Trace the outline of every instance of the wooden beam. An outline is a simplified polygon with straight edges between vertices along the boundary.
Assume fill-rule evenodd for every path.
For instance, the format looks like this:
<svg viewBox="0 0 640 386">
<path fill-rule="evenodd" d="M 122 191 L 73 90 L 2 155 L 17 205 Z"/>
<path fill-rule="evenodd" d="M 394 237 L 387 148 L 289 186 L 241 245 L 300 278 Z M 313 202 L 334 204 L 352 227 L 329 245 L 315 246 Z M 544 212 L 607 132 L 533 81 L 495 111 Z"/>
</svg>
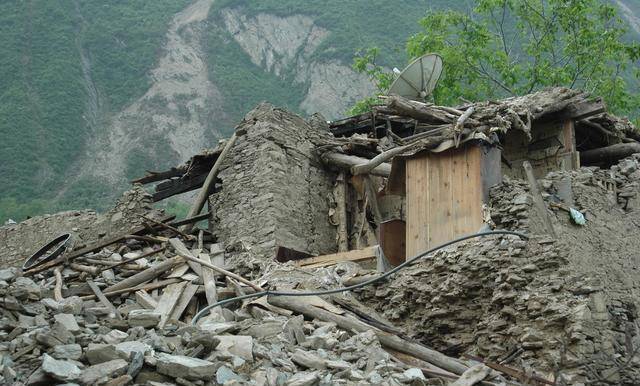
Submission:
<svg viewBox="0 0 640 386">
<path fill-rule="evenodd" d="M 580 152 L 580 160 L 582 164 L 589 165 L 601 163 L 613 163 L 634 153 L 640 153 L 640 143 L 634 142 L 632 143 L 620 143 L 605 147 L 583 151 Z"/>
<path fill-rule="evenodd" d="M 352 167 L 359 165 L 367 164 L 370 160 L 366 158 L 334 152 L 328 152 L 323 154 L 321 158 L 327 165 L 350 171 Z M 368 171 L 369 174 L 385 177 L 389 176 L 391 172 L 391 165 L 387 163 L 381 163 L 369 170 Z"/>
<path fill-rule="evenodd" d="M 207 175 L 205 174 L 201 174 L 185 179 L 178 179 L 170 180 L 156 186 L 156 191 L 152 195 L 152 201 L 157 202 L 172 196 L 195 190 L 201 187 L 206 179 Z"/>
<path fill-rule="evenodd" d="M 376 260 L 378 253 L 378 246 L 374 246 L 363 249 L 351 251 L 313 257 L 296 261 L 297 267 L 315 268 L 333 265 L 343 261 L 352 261 L 354 262 L 370 260 Z"/>
<path fill-rule="evenodd" d="M 116 318 L 121 319 L 122 317 L 119 312 L 111 302 L 107 298 L 102 292 L 99 288 L 92 280 L 89 279 L 86 281 L 96 296 L 100 301 Z"/>
<path fill-rule="evenodd" d="M 23 272 L 23 275 L 27 276 L 44 271 L 62 263 L 71 261 L 85 254 L 97 251 L 108 246 L 125 240 L 130 235 L 137 235 L 145 233 L 149 231 L 149 227 L 144 225 L 135 227 L 128 232 L 127 233 L 114 236 L 98 241 L 89 245 L 84 248 L 74 251 L 67 255 L 65 254 L 49 262 Z M 166 222 L 173 220 L 176 217 L 172 215 L 161 218 L 159 221 Z"/>
<path fill-rule="evenodd" d="M 165 324 L 169 319 L 179 299 L 182 294 L 187 283 L 185 282 L 180 282 L 178 283 L 172 284 L 166 287 L 159 301 L 155 311 L 161 314 L 161 318 L 158 324 L 158 328 L 160 329 L 164 328 Z"/>
<path fill-rule="evenodd" d="M 351 316 L 347 315 L 340 315 L 315 306 L 306 299 L 308 298 L 288 296 L 275 296 L 269 295 L 268 302 L 274 306 L 290 310 L 308 317 L 328 322 L 333 322 L 341 328 L 350 331 L 366 332 L 370 330 L 374 332 L 383 346 L 411 355 L 419 359 L 426 361 L 439 368 L 459 375 L 464 373 L 469 368 L 465 364 L 458 360 L 447 356 L 441 353 L 416 343 L 410 342 L 390 333 L 382 331 Z"/>
<path fill-rule="evenodd" d="M 198 195 L 193 203 L 187 216 L 188 217 L 192 217 L 198 215 L 201 211 L 209 194 L 212 185 L 216 179 L 219 172 L 221 170 L 222 164 L 227 155 L 233 146 L 238 136 L 238 132 L 234 132 L 234 134 L 229 138 L 220 155 L 216 160 L 213 166 L 209 172 Z M 187 233 L 192 229 L 192 224 L 187 224 L 183 226 L 181 230 Z"/>
<path fill-rule="evenodd" d="M 111 292 L 141 284 L 153 279 L 177 265 L 184 262 L 184 258 L 177 256 L 155 265 L 154 265 L 141 272 L 119 282 L 105 289 L 105 292 Z"/>
</svg>

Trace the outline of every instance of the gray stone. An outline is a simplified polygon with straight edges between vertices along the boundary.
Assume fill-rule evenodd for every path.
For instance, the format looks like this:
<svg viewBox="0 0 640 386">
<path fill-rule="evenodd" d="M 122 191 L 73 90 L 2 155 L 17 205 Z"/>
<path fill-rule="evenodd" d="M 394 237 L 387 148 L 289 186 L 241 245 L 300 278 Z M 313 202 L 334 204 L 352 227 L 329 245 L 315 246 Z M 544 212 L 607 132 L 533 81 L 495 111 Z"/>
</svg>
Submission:
<svg viewBox="0 0 640 386">
<path fill-rule="evenodd" d="M 203 330 L 215 334 L 221 334 L 236 330 L 237 330 L 237 323 L 233 322 L 219 322 L 210 320 L 206 320 L 198 326 Z"/>
<path fill-rule="evenodd" d="M 108 344 L 117 344 L 121 342 L 122 342 L 128 338 L 128 334 L 122 331 L 114 329 L 115 330 L 112 330 L 107 334 L 103 336 L 103 341 Z"/>
<path fill-rule="evenodd" d="M 66 345 L 59 345 L 55 346 L 53 351 L 52 356 L 57 359 L 64 359 L 79 360 L 82 356 L 82 347 L 78 344 L 68 344 Z"/>
<path fill-rule="evenodd" d="M 115 345 L 107 344 L 98 344 L 90 343 L 86 349 L 85 353 L 86 357 L 90 364 L 97 364 L 118 359 L 122 359 L 119 354 L 116 350 Z"/>
<path fill-rule="evenodd" d="M 144 366 L 144 355 L 143 355 L 139 352 L 132 352 L 129 359 L 129 367 L 127 371 L 127 375 L 128 374 L 132 377 L 136 377 Z"/>
<path fill-rule="evenodd" d="M 225 384 L 226 382 L 233 381 L 241 381 L 244 379 L 227 367 L 225 366 L 221 366 L 216 372 L 216 380 L 218 384 Z"/>
<path fill-rule="evenodd" d="M 138 326 L 146 328 L 152 328 L 157 326 L 161 318 L 161 314 L 152 310 L 142 309 L 135 310 L 130 310 L 128 317 L 128 322 L 131 327 L 135 327 Z"/>
<path fill-rule="evenodd" d="M 67 314 L 62 313 L 54 315 L 54 319 L 58 322 L 62 324 L 68 331 L 75 334 L 76 333 L 80 332 L 80 328 L 73 314 Z"/>
<path fill-rule="evenodd" d="M 19 277 L 14 280 L 13 286 L 13 293 L 18 299 L 23 297 L 19 297 L 18 293 L 24 293 L 24 299 L 28 298 L 34 300 L 39 300 L 41 297 L 41 287 L 37 284 L 31 279 L 26 277 Z"/>
<path fill-rule="evenodd" d="M 315 369 L 326 369 L 326 360 L 313 353 L 297 349 L 291 357 L 292 361 L 306 368 Z"/>
<path fill-rule="evenodd" d="M 189 379 L 198 379 L 207 380 L 212 378 L 215 374 L 216 369 L 213 363 L 201 359 L 178 355 L 171 355 L 164 353 L 156 354 L 157 362 L 157 371 L 162 374 Z"/>
<path fill-rule="evenodd" d="M 13 268 L 9 268 L 0 270 L 0 280 L 8 282 L 10 282 L 14 279 L 15 279 L 18 274 L 18 270 L 19 269 L 11 267 Z"/>
<path fill-rule="evenodd" d="M 45 353 L 43 354 L 42 369 L 45 373 L 61 381 L 69 381 L 78 379 L 82 373 L 79 367 L 73 363 L 69 361 L 63 360 L 57 360 Z"/>
<path fill-rule="evenodd" d="M 287 380 L 284 384 L 286 386 L 311 386 L 316 384 L 319 380 L 319 374 L 316 372 L 298 372 Z"/>
<path fill-rule="evenodd" d="M 120 355 L 123 360 L 129 358 L 132 353 L 139 353 L 143 356 L 147 354 L 153 352 L 152 347 L 145 343 L 137 341 L 126 341 L 115 345 L 115 351 Z"/>
<path fill-rule="evenodd" d="M 72 296 L 62 299 L 59 303 L 59 311 L 65 313 L 69 313 L 75 315 L 81 314 L 84 304 L 83 300 L 77 296 Z"/>
<path fill-rule="evenodd" d="M 126 361 L 121 359 L 118 359 L 91 366 L 83 370 L 80 380 L 83 384 L 90 385 L 96 384 L 98 380 L 106 377 L 110 378 L 114 378 L 124 374 L 126 371 L 128 365 Z"/>
<path fill-rule="evenodd" d="M 253 361 L 253 339 L 251 336 L 233 335 L 219 335 L 215 336 L 220 342 L 216 349 L 224 355 L 229 354 L 235 355 L 249 361 Z"/>
<path fill-rule="evenodd" d="M 60 303 L 59 303 L 53 299 L 49 298 L 45 298 L 40 301 L 46 308 L 47 308 L 54 311 L 58 311 L 59 310 L 61 306 Z"/>
</svg>

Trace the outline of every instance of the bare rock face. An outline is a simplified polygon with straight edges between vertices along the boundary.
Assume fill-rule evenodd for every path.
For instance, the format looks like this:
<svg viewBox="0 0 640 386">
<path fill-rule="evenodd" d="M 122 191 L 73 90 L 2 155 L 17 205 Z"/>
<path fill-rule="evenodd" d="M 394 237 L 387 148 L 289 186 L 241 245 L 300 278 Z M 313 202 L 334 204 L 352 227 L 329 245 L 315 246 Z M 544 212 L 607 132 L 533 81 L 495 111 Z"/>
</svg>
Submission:
<svg viewBox="0 0 640 386">
<path fill-rule="evenodd" d="M 331 59 L 319 59 L 313 56 L 319 46 L 328 36 L 330 31 L 316 25 L 311 17 L 303 15 L 294 15 L 283 17 L 263 13 L 252 16 L 244 15 L 240 10 L 233 8 L 226 8 L 221 11 L 222 19 L 228 31 L 232 34 L 234 39 L 250 57 L 253 63 L 278 76 L 288 72 L 293 72 L 295 82 L 309 85 L 307 94 L 300 105 L 301 110 L 310 114 L 318 112 L 330 119 L 339 118 L 356 101 L 372 94 L 376 88 L 366 75 L 357 73 L 347 64 Z"/>
<path fill-rule="evenodd" d="M 174 16 L 166 34 L 166 43 L 157 65 L 151 72 L 152 84 L 145 94 L 133 102 L 115 116 L 88 150 L 82 162 L 83 166 L 79 177 L 98 178 L 110 186 L 119 188 L 126 185 L 127 170 L 136 158 L 149 158 L 156 165 L 166 165 L 183 161 L 212 142 L 217 135 L 217 127 L 212 127 L 211 115 L 224 116 L 224 112 L 219 109 L 221 96 L 217 88 L 208 78 L 207 63 L 201 41 L 202 32 L 213 0 L 198 0 Z"/>
</svg>

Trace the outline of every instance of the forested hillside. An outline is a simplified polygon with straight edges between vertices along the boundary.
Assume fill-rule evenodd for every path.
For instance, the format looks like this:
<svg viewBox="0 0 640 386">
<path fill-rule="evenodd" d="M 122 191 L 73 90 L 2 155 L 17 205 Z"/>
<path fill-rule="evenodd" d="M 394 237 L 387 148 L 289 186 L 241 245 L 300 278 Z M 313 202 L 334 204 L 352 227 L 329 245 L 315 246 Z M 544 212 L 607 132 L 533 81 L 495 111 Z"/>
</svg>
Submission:
<svg viewBox="0 0 640 386">
<path fill-rule="evenodd" d="M 448 8 L 452 2 L 441 0 L 308 2 L 289 0 L 190 0 L 118 1 L 79 0 L 56 2 L 44 0 L 0 1 L 0 224 L 9 218 L 20 220 L 27 216 L 73 208 L 105 208 L 127 185 L 127 181 L 149 169 L 159 169 L 181 162 L 200 149 L 214 146 L 248 110 L 264 99 L 306 115 L 320 110 L 329 119 L 342 115 L 357 100 L 375 91 L 367 76 L 351 69 L 354 54 L 360 49 L 377 46 L 383 54 L 380 64 L 401 67 L 406 63 L 405 40 L 419 29 L 418 21 L 429 8 Z M 632 28 L 639 28 L 640 0 L 615 1 Z M 465 7 L 466 2 L 455 2 L 457 7 Z"/>
</svg>

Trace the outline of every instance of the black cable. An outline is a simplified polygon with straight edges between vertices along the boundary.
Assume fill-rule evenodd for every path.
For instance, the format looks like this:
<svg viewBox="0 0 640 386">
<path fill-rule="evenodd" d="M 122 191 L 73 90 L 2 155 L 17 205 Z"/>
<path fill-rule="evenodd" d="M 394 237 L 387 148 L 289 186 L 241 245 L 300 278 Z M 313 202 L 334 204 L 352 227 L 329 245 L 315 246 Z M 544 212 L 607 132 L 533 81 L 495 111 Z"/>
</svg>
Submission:
<svg viewBox="0 0 640 386">
<path fill-rule="evenodd" d="M 241 300 L 269 295 L 278 296 L 317 296 L 333 294 L 358 289 L 382 280 L 395 273 L 419 259 L 431 253 L 448 246 L 468 239 L 473 238 L 494 235 L 514 235 L 526 240 L 529 237 L 519 232 L 503 230 L 492 231 L 484 232 L 463 236 L 449 241 L 419 254 L 399 265 L 381 275 L 361 283 L 351 286 L 327 290 L 310 292 L 288 292 L 272 291 L 268 290 L 240 296 L 220 301 L 205 307 L 196 314 L 192 320 L 194 326 L 202 316 L 212 308 Z"/>
</svg>

